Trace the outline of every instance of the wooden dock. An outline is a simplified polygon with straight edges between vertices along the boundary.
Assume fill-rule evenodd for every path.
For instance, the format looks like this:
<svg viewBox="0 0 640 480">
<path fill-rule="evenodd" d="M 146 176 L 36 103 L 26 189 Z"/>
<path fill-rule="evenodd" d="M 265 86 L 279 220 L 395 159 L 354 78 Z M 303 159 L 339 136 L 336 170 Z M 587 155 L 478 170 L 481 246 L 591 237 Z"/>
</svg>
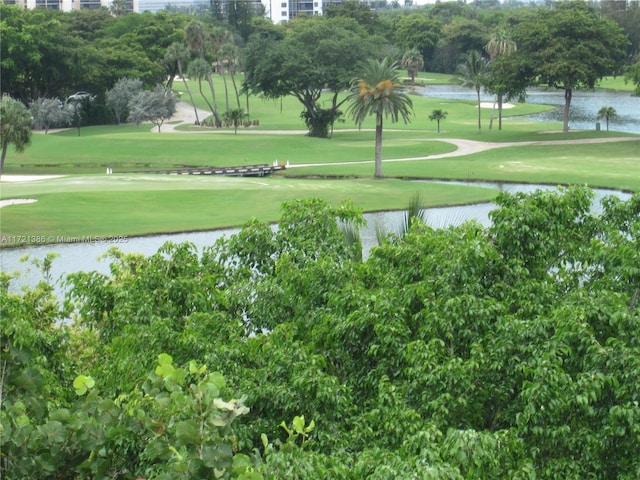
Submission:
<svg viewBox="0 0 640 480">
<path fill-rule="evenodd" d="M 227 176 L 253 176 L 264 177 L 278 171 L 287 169 L 284 165 L 272 166 L 265 164 L 261 165 L 227 167 L 195 167 L 161 170 L 148 170 L 126 173 L 168 174 L 166 175 L 199 175 L 206 176 L 210 175 Z"/>
</svg>

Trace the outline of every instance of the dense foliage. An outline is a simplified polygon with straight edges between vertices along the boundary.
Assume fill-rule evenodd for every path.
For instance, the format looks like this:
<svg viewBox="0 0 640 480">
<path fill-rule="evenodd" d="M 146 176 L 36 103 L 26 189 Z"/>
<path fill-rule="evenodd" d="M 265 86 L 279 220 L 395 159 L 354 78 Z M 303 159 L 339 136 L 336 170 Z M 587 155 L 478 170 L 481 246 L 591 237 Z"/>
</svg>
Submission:
<svg viewBox="0 0 640 480">
<path fill-rule="evenodd" d="M 237 235 L 223 239 L 199 254 L 191 244 L 167 244 L 150 257 L 111 251 L 111 273 L 79 272 L 68 277 L 69 297 L 60 304 L 52 297 L 51 256 L 41 262 L 45 280 L 29 291 L 10 293 L 11 276 L 3 273 L 0 292 L 2 389 L 0 473 L 7 479 L 143 478 L 338 479 L 638 478 L 640 433 L 640 195 L 624 201 L 609 197 L 594 211 L 591 192 L 584 188 L 499 196 L 489 229 L 472 222 L 445 229 L 432 229 L 416 219 L 404 235 L 390 234 L 364 258 L 352 232 L 362 224 L 361 213 L 348 204 L 333 207 L 316 199 L 285 204 L 278 228 L 250 220 Z"/>
</svg>

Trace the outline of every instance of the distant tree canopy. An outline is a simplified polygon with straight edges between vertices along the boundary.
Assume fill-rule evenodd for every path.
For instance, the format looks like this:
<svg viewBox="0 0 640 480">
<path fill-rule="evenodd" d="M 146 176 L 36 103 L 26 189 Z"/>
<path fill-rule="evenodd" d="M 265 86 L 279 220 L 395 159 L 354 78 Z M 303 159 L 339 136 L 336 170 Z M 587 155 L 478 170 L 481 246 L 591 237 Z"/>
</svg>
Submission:
<svg viewBox="0 0 640 480">
<path fill-rule="evenodd" d="M 613 21 L 599 17 L 594 9 L 583 2 L 574 1 L 559 4 L 553 10 L 541 9 L 532 11 L 529 18 L 524 17 L 514 28 L 514 39 L 519 49 L 514 55 L 524 58 L 529 68 L 528 77 L 531 83 L 542 83 L 565 91 L 564 130 L 569 129 L 569 111 L 573 90 L 580 88 L 593 88 L 600 79 L 608 75 L 621 74 L 625 56 L 625 47 L 629 43 L 621 28 Z"/>
<path fill-rule="evenodd" d="M 348 87 L 359 63 L 375 55 L 380 50 L 374 43 L 363 40 L 369 36 L 355 21 L 347 18 L 297 18 L 281 29 L 277 37 L 270 33 L 254 35 L 246 46 L 243 64 L 245 69 L 245 88 L 249 91 L 274 100 L 292 94 L 304 107 L 301 115 L 309 130 L 309 136 L 328 138 L 331 126 L 338 116 L 340 103 L 337 96 Z M 325 101 L 321 99 L 324 91 L 328 91 Z"/>
<path fill-rule="evenodd" d="M 75 479 L 88 477 L 181 479 L 210 478 L 257 480 L 280 478 L 343 480 L 415 478 L 484 479 L 537 478 L 541 480 L 599 478 L 636 479 L 640 466 L 637 448 L 640 443 L 640 341 L 640 194 L 625 201 L 606 197 L 598 214 L 592 210 L 592 192 L 582 187 L 560 191 L 498 196 L 490 228 L 471 221 L 457 227 L 434 229 L 415 219 L 404 235 L 389 234 L 364 257 L 344 226 L 362 226 L 362 214 L 349 203 L 333 206 L 315 198 L 285 203 L 278 229 L 252 219 L 238 232 L 199 252 L 192 243 L 167 243 L 151 257 L 111 249 L 109 273 L 77 272 L 68 277 L 69 303 L 55 298 L 46 279 L 27 292 L 11 293 L 11 274 L 0 274 L 0 355 L 3 392 L 0 409 L 3 478 Z M 50 283 L 53 257 L 37 261 Z"/>
</svg>

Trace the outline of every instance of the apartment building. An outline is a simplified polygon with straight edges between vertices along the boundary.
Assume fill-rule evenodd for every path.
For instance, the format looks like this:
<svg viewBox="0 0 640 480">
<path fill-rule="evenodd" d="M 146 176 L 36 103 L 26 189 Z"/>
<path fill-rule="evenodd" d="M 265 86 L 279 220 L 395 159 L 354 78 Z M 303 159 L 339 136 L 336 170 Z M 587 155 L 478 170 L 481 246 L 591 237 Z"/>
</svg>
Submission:
<svg viewBox="0 0 640 480">
<path fill-rule="evenodd" d="M 4 0 L 4 4 L 11 4 L 19 6 L 26 9 L 45 8 L 66 11 L 85 9 L 99 9 L 103 7 L 109 8 L 113 0 Z M 126 0 L 127 11 L 139 12 L 139 0 Z"/>
<path fill-rule="evenodd" d="M 275 23 L 280 23 L 291 19 L 298 15 L 322 15 L 326 6 L 342 4 L 342 0 L 225 0 L 231 2 L 243 2 L 260 3 L 264 6 L 265 16 Z M 42 8 L 55 9 L 65 11 L 84 9 L 110 8 L 113 0 L 4 0 L 4 4 L 14 4 L 29 9 Z M 135 12 L 141 12 L 148 11 L 155 12 L 164 8 L 168 5 L 185 8 L 206 8 L 207 0 L 126 0 L 126 11 Z M 371 3 L 373 0 L 358 0 L 364 3 Z"/>
</svg>

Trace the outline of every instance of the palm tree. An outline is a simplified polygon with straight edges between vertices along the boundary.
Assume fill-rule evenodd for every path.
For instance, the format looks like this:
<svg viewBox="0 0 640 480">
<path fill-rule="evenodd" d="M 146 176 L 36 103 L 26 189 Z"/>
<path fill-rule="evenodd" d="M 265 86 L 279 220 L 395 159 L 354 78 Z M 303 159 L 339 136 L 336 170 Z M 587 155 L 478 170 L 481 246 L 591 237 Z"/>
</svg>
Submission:
<svg viewBox="0 0 640 480">
<path fill-rule="evenodd" d="M 0 163 L 0 176 L 2 172 L 9 144 L 14 144 L 15 148 L 17 152 L 23 152 L 30 143 L 32 130 L 32 118 L 26 106 L 20 101 L 6 95 L 0 99 L 0 142 L 1 146 Z"/>
<path fill-rule="evenodd" d="M 239 109 L 241 105 L 239 92 L 235 78 L 237 58 L 238 56 L 238 49 L 234 43 L 227 43 L 222 45 L 219 51 L 219 55 L 221 60 L 221 68 L 230 74 L 231 79 L 235 94 L 238 107 Z"/>
<path fill-rule="evenodd" d="M 615 109 L 613 107 L 609 106 L 603 106 L 599 111 L 597 115 L 597 119 L 604 118 L 606 121 L 606 130 L 609 131 L 609 121 L 617 117 L 617 113 Z"/>
<path fill-rule="evenodd" d="M 375 140 L 375 178 L 382 178 L 382 143 L 383 117 L 390 117 L 393 123 L 397 122 L 400 116 L 406 124 L 410 119 L 410 115 L 413 111 L 413 104 L 400 80 L 398 72 L 398 65 L 387 58 L 381 61 L 371 60 L 364 65 L 361 77 L 353 81 L 350 95 L 347 100 L 350 104 L 347 111 L 352 117 L 360 128 L 365 118 L 373 114 L 376 116 Z"/>
<path fill-rule="evenodd" d="M 223 116 L 225 121 L 233 125 L 234 127 L 234 134 L 238 134 L 237 133 L 238 126 L 242 123 L 243 118 L 246 116 L 242 108 L 236 108 L 238 109 L 229 110 L 225 112 Z"/>
<path fill-rule="evenodd" d="M 440 133 L 440 121 L 445 119 L 447 117 L 448 113 L 449 112 L 444 111 L 441 109 L 434 109 L 429 117 L 430 121 L 436 120 L 437 122 L 437 133 Z"/>
<path fill-rule="evenodd" d="M 198 80 L 199 92 L 206 102 L 211 112 L 214 113 L 214 106 L 210 103 L 208 99 L 204 94 L 202 90 L 202 80 L 210 77 L 211 71 L 211 67 L 208 62 L 199 58 L 192 61 L 188 66 L 188 73 L 187 73 L 190 78 L 194 78 Z"/>
<path fill-rule="evenodd" d="M 477 94 L 478 108 L 478 133 L 481 133 L 481 110 L 480 91 L 483 81 L 486 63 L 478 51 L 473 50 L 466 55 L 463 63 L 458 68 L 459 77 L 463 82 L 464 85 L 469 85 L 475 88 Z"/>
<path fill-rule="evenodd" d="M 420 70 L 424 69 L 424 59 L 420 53 L 417 49 L 414 48 L 407 51 L 403 56 L 401 60 L 401 66 L 406 69 L 411 79 L 412 86 L 415 86 L 415 78 Z"/>
<path fill-rule="evenodd" d="M 490 58 L 490 62 L 501 56 L 508 56 L 517 51 L 517 44 L 512 40 L 509 37 L 505 30 L 499 29 L 493 33 L 490 40 L 485 47 L 486 50 Z M 495 96 L 497 97 L 499 120 L 499 130 L 502 130 L 502 118 L 503 96 L 502 92 L 500 92 Z M 491 131 L 493 120 L 493 109 L 489 128 Z"/>
<path fill-rule="evenodd" d="M 185 41 L 186 43 L 191 50 L 197 52 L 201 60 L 206 62 L 205 56 L 205 52 L 209 42 L 209 36 L 203 23 L 197 20 L 191 20 L 184 29 Z M 215 91 L 211 75 L 211 68 L 208 68 L 206 72 L 206 76 L 210 89 L 212 97 L 212 105 L 207 102 L 212 108 L 212 112 L 217 126 L 222 124 L 218 111 Z"/>
<path fill-rule="evenodd" d="M 175 42 L 169 46 L 164 57 L 164 61 L 169 65 L 176 65 L 179 74 L 183 81 L 186 90 L 189 96 L 191 104 L 193 105 L 196 121 L 196 125 L 200 124 L 197 108 L 182 69 L 182 63 L 188 60 L 190 56 L 187 48 L 183 43 Z"/>
</svg>

